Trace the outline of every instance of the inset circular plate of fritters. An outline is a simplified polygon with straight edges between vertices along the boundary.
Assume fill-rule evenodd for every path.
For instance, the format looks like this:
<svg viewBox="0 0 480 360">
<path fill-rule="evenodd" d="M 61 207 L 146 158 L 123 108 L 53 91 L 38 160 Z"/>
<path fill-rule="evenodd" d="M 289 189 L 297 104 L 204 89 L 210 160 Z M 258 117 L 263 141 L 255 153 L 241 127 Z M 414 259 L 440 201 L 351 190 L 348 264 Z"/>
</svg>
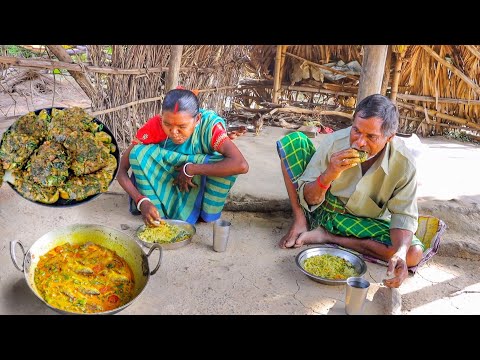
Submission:
<svg viewBox="0 0 480 360">
<path fill-rule="evenodd" d="M 116 142 L 108 128 L 96 119 L 90 116 L 82 108 L 70 108 L 66 109 L 53 108 L 29 113 L 19 118 L 4 134 L 0 148 L 0 181 L 5 170 L 11 170 L 15 180 L 13 187 L 17 192 L 25 198 L 32 201 L 57 206 L 66 206 L 75 205 L 90 199 L 103 192 L 107 191 L 108 187 L 116 174 L 119 155 Z"/>
</svg>

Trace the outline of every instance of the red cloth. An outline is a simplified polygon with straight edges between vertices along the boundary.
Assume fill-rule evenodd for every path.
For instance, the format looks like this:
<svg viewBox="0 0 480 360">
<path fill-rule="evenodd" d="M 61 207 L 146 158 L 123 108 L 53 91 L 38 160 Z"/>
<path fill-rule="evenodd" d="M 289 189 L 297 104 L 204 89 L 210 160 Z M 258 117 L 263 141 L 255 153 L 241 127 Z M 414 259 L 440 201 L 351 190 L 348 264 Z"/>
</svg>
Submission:
<svg viewBox="0 0 480 360">
<path fill-rule="evenodd" d="M 147 121 L 136 133 L 136 137 L 133 141 L 133 143 L 138 144 L 140 143 L 145 144 L 153 144 L 158 143 L 167 139 L 167 136 L 163 129 L 161 125 L 162 124 L 162 120 L 160 115 L 156 115 Z"/>
<path fill-rule="evenodd" d="M 214 150 L 217 151 L 223 142 L 228 139 L 228 135 L 223 126 L 221 123 L 217 123 L 213 128 L 212 132 L 212 136 L 211 145 Z"/>
<path fill-rule="evenodd" d="M 166 134 L 161 126 L 162 120 L 160 115 L 156 115 L 150 119 L 137 131 L 135 139 L 133 141 L 134 144 L 154 144 L 166 140 L 168 136 Z M 228 139 L 227 133 L 222 124 L 218 123 L 212 128 L 212 136 L 211 145 L 213 149 L 217 151 L 220 146 L 224 141 Z"/>
</svg>

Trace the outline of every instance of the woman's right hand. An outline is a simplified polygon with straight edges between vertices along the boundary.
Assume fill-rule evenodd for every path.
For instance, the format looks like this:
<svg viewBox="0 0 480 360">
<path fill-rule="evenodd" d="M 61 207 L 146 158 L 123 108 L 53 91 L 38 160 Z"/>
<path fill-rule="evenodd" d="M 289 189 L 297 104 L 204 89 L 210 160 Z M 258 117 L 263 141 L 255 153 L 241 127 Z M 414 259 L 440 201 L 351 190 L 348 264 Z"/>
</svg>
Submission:
<svg viewBox="0 0 480 360">
<path fill-rule="evenodd" d="M 144 222 L 146 226 L 153 227 L 158 226 L 160 222 L 160 216 L 158 211 L 154 204 L 149 201 L 143 201 L 141 205 L 140 204 L 140 209 L 142 216 Z"/>
</svg>

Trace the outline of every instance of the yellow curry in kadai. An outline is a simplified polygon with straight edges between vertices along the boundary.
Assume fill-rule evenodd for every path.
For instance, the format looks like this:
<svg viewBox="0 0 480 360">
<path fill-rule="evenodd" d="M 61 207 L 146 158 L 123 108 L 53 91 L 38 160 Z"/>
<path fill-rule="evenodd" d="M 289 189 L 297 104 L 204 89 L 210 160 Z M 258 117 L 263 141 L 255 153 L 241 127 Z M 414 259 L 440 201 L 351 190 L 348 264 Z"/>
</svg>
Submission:
<svg viewBox="0 0 480 360">
<path fill-rule="evenodd" d="M 51 250 L 41 257 L 35 269 L 34 279 L 36 287 L 46 302 L 52 306 L 66 311 L 82 313 L 95 313 L 113 310 L 127 303 L 133 298 L 134 284 L 133 272 L 127 263 L 113 251 L 99 245 L 91 243 L 87 243 L 80 245 L 73 245 L 66 243 Z"/>
</svg>

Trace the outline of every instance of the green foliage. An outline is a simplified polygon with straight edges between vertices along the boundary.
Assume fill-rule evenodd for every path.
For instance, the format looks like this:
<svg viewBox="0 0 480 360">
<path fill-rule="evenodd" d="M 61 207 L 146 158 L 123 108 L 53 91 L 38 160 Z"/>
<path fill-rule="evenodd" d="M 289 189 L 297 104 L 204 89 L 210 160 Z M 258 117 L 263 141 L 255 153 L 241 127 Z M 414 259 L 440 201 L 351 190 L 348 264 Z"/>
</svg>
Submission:
<svg viewBox="0 0 480 360">
<path fill-rule="evenodd" d="M 26 58 L 30 58 L 35 56 L 35 53 L 30 50 L 24 48 L 16 45 L 6 45 L 7 55 L 8 56 L 21 57 Z"/>
</svg>

